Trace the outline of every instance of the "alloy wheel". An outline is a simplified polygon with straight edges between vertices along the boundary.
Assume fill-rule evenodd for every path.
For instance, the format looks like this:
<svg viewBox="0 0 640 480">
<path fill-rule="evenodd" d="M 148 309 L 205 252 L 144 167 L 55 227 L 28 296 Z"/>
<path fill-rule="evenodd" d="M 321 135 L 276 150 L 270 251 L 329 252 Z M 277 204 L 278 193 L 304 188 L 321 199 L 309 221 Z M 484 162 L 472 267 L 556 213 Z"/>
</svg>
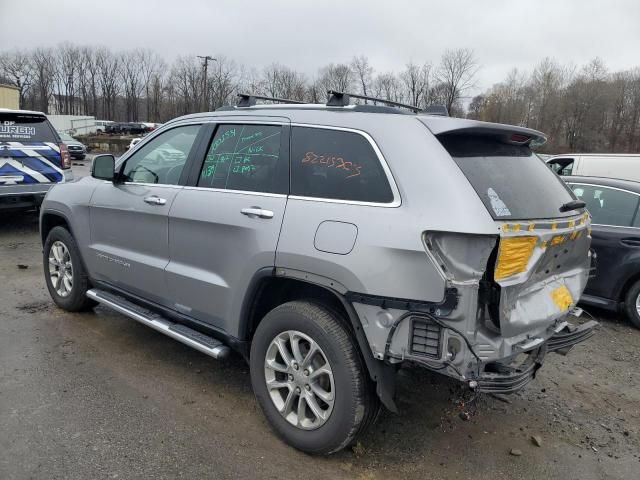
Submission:
<svg viewBox="0 0 640 480">
<path fill-rule="evenodd" d="M 69 250 L 64 243 L 58 240 L 51 245 L 49 253 L 49 274 L 51 283 L 57 294 L 61 297 L 66 297 L 70 294 L 73 287 L 73 267 Z"/>
<path fill-rule="evenodd" d="M 279 334 L 270 343 L 265 358 L 264 369 L 266 385 L 272 402 L 281 415 L 292 425 L 303 430 L 314 430 L 323 425 L 329 418 L 333 409 L 335 398 L 335 387 L 333 373 L 327 357 L 318 344 L 309 336 L 299 331 L 289 330 Z"/>
</svg>

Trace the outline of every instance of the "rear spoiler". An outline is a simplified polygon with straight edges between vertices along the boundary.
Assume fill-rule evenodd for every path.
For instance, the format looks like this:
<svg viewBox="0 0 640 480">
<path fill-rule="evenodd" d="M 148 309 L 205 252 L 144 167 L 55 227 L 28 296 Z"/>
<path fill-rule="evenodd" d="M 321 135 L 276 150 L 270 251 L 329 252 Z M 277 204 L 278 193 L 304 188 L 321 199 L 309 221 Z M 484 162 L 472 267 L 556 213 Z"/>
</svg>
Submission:
<svg viewBox="0 0 640 480">
<path fill-rule="evenodd" d="M 456 118 L 418 115 L 418 119 L 436 136 L 447 134 L 460 134 L 469 135 L 490 136 L 500 138 L 502 142 L 519 145 L 528 145 L 530 144 L 541 145 L 546 142 L 547 138 L 542 132 L 524 127 Z"/>
</svg>

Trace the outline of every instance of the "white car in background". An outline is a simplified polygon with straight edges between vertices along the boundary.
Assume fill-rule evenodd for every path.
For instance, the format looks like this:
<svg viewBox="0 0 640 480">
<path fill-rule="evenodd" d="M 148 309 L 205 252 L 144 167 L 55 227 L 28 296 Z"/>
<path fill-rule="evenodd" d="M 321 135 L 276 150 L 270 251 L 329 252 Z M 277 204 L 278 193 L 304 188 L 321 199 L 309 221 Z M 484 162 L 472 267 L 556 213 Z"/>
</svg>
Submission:
<svg viewBox="0 0 640 480">
<path fill-rule="evenodd" d="M 106 131 L 106 126 L 114 123 L 113 121 L 103 120 L 95 120 L 96 132 L 99 133 L 105 133 Z"/>
<path fill-rule="evenodd" d="M 130 150 L 136 146 L 142 139 L 141 137 L 137 138 L 132 139 L 128 147 L 128 150 Z"/>
</svg>

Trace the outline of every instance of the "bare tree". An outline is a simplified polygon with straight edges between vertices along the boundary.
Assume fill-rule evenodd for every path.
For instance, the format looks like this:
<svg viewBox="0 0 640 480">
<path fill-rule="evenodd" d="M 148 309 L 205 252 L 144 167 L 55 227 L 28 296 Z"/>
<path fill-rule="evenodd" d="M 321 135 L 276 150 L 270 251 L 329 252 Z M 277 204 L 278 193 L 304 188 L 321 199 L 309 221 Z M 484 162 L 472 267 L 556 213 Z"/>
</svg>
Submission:
<svg viewBox="0 0 640 480">
<path fill-rule="evenodd" d="M 332 63 L 320 68 L 317 82 L 320 90 L 320 96 L 324 95 L 326 99 L 326 91 L 331 90 L 346 92 L 351 91 L 354 83 L 354 76 L 350 66 L 346 64 L 334 64 Z"/>
<path fill-rule="evenodd" d="M 53 59 L 53 52 L 49 49 L 45 49 L 37 48 L 32 55 L 32 62 L 34 70 L 34 85 L 36 92 L 36 101 L 34 102 L 38 109 L 47 114 L 49 113 L 49 103 L 53 95 L 54 88 L 55 68 L 55 63 Z"/>
<path fill-rule="evenodd" d="M 80 51 L 80 88 L 83 99 L 85 113 L 89 115 L 98 116 L 98 67 L 96 53 L 95 49 L 90 47 L 83 47 Z"/>
<path fill-rule="evenodd" d="M 19 105 L 25 105 L 26 95 L 34 80 L 34 71 L 32 62 L 28 53 L 17 50 L 8 52 L 0 53 L 0 78 L 4 78 L 6 82 L 18 88 L 19 92 Z"/>
<path fill-rule="evenodd" d="M 144 87 L 142 81 L 143 74 L 142 69 L 142 59 L 145 51 L 139 50 L 129 52 L 125 52 L 120 55 L 120 65 L 121 63 L 120 73 L 124 89 L 125 97 L 126 117 L 128 121 L 137 121 L 139 118 L 138 110 L 140 97 Z"/>
<path fill-rule="evenodd" d="M 120 92 L 120 84 L 119 79 L 120 65 L 119 58 L 114 55 L 105 48 L 101 48 L 96 53 L 96 59 L 99 75 L 99 81 L 103 106 L 103 111 L 105 118 L 109 119 L 116 118 L 116 103 L 117 97 Z"/>
<path fill-rule="evenodd" d="M 367 86 L 371 83 L 374 70 L 370 65 L 367 57 L 363 55 L 353 57 L 351 64 L 351 68 L 361 87 L 361 93 L 365 96 L 369 95 Z M 365 105 L 367 102 L 365 99 Z"/>
<path fill-rule="evenodd" d="M 306 93 L 306 79 L 302 74 L 280 64 L 275 63 L 266 67 L 263 72 L 263 80 L 264 90 L 268 96 L 291 99 L 300 101 L 304 100 Z"/>
<path fill-rule="evenodd" d="M 146 117 L 147 121 L 151 120 L 152 116 L 152 101 L 151 94 L 154 82 L 151 80 L 159 81 L 158 74 L 164 63 L 157 53 L 150 50 L 141 50 L 139 54 L 140 70 L 142 83 L 144 86 L 145 95 Z"/>
<path fill-rule="evenodd" d="M 426 107 L 426 100 L 430 83 L 431 65 L 427 63 L 419 66 L 411 62 L 406 65 L 405 70 L 400 73 L 400 79 L 402 82 L 406 92 L 406 96 L 410 104 L 419 107 Z"/>
<path fill-rule="evenodd" d="M 69 43 L 65 43 L 57 47 L 53 60 L 55 65 L 55 87 L 56 93 L 55 100 L 57 111 L 62 114 L 75 114 L 80 113 L 78 107 L 79 107 L 76 96 L 76 92 L 80 69 L 81 57 L 80 49 Z"/>
<path fill-rule="evenodd" d="M 210 97 L 212 100 L 212 110 L 233 103 L 233 96 L 238 93 L 237 88 L 240 77 L 240 72 L 235 62 L 222 55 L 216 55 L 217 60 L 214 64 L 211 70 L 211 80 L 209 84 L 210 92 Z"/>
<path fill-rule="evenodd" d="M 381 74 L 377 76 L 373 84 L 374 96 L 380 98 L 396 102 L 403 102 L 403 95 L 401 83 L 397 76 L 392 72 L 386 72 L 388 73 Z"/>
<path fill-rule="evenodd" d="M 473 50 L 467 49 L 458 49 L 454 50 L 447 50 L 443 55 L 440 63 L 435 73 L 435 80 L 442 85 L 442 91 L 447 109 L 451 111 L 453 106 L 460 100 L 463 93 L 473 86 L 479 67 L 474 55 Z"/>
</svg>

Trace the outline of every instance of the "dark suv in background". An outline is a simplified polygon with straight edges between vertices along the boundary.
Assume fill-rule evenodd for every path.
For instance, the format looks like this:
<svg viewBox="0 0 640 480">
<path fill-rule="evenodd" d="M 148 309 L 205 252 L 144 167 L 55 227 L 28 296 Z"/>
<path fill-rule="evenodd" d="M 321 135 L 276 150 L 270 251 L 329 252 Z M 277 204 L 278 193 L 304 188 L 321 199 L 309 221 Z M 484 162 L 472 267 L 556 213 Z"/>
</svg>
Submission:
<svg viewBox="0 0 640 480">
<path fill-rule="evenodd" d="M 563 178 L 572 189 L 577 198 L 585 202 L 592 219 L 591 229 L 592 247 L 597 256 L 597 266 L 594 277 L 590 278 L 580 301 L 583 303 L 615 311 L 622 310 L 635 327 L 640 328 L 640 183 L 634 181 L 599 177 L 570 176 Z"/>
</svg>

